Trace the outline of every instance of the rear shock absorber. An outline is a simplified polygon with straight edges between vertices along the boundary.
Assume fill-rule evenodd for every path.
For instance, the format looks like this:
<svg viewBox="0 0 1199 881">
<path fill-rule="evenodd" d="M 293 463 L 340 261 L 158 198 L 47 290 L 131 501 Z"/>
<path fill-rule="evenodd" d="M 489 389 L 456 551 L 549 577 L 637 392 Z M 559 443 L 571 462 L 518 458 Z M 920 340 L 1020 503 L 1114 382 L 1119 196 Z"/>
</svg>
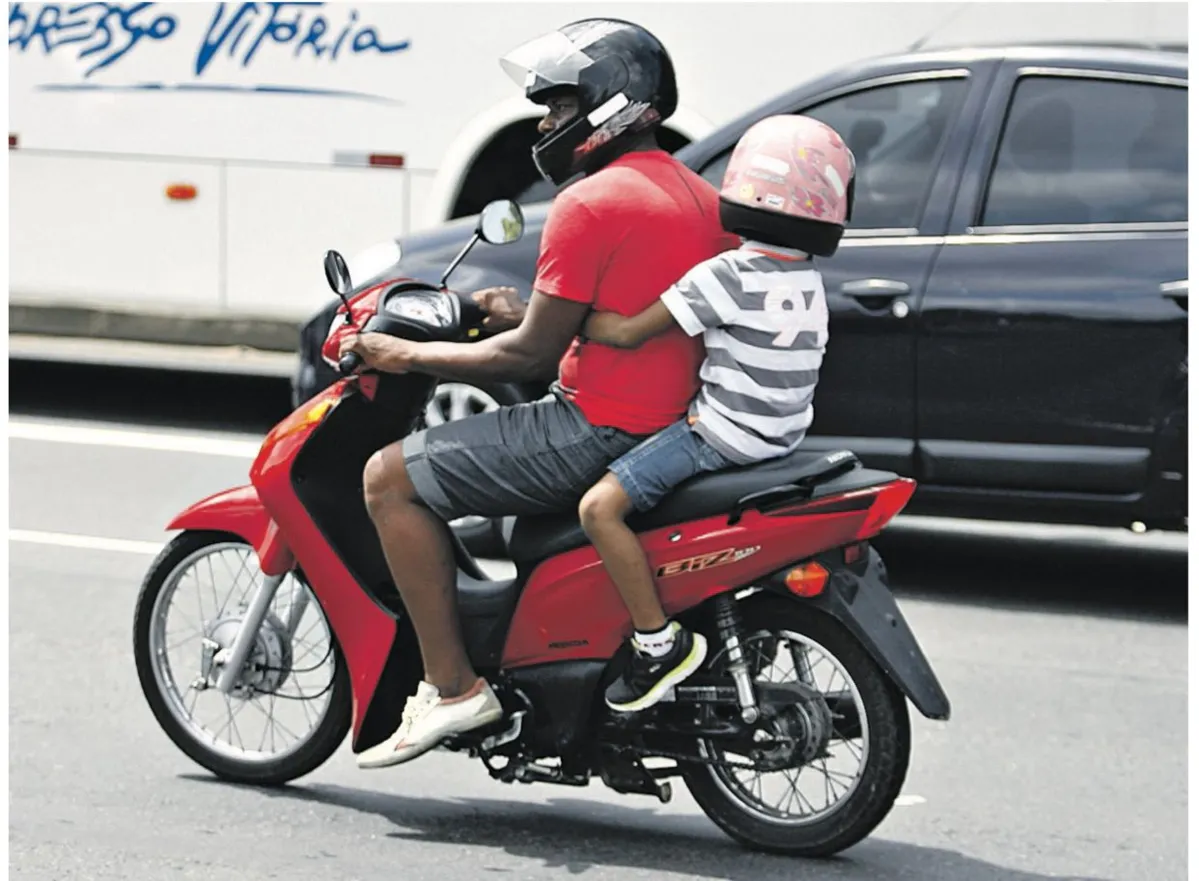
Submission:
<svg viewBox="0 0 1199 881">
<path fill-rule="evenodd" d="M 740 614 L 735 602 L 730 595 L 726 594 L 716 597 L 715 604 L 716 620 L 719 634 L 728 656 L 728 667 L 734 681 L 743 721 L 748 724 L 752 724 L 758 720 L 760 714 L 753 688 L 752 677 L 746 660 L 742 642 L 742 624 Z"/>
</svg>

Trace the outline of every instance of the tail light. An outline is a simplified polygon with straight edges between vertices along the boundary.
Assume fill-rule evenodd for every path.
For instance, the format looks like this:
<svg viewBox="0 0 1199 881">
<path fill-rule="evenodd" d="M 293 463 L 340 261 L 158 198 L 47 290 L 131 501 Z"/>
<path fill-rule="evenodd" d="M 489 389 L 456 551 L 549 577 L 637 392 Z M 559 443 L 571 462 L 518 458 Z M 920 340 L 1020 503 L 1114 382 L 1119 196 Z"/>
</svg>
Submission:
<svg viewBox="0 0 1199 881">
<path fill-rule="evenodd" d="M 861 526 L 854 539 L 866 539 L 876 534 L 907 505 L 917 485 L 914 480 L 907 478 L 900 478 L 880 488 Z"/>
<path fill-rule="evenodd" d="M 807 598 L 819 595 L 825 588 L 829 575 L 828 571 L 816 561 L 810 561 L 792 569 L 785 577 L 784 581 L 788 589 L 797 596 Z"/>
</svg>

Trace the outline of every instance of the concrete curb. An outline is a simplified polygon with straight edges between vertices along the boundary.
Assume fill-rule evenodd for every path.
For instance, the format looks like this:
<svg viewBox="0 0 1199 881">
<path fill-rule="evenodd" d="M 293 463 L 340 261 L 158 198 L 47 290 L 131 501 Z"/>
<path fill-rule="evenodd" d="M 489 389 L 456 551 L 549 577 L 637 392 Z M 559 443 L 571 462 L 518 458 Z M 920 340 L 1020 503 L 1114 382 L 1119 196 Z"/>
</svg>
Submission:
<svg viewBox="0 0 1199 881">
<path fill-rule="evenodd" d="M 132 307 L 101 308 L 66 304 L 35 304 L 9 301 L 9 333 L 57 337 L 75 337 L 179 345 L 208 346 L 239 346 L 270 352 L 294 352 L 298 349 L 300 328 L 305 319 L 290 320 L 275 318 L 236 316 L 217 313 L 167 313 Z"/>
</svg>

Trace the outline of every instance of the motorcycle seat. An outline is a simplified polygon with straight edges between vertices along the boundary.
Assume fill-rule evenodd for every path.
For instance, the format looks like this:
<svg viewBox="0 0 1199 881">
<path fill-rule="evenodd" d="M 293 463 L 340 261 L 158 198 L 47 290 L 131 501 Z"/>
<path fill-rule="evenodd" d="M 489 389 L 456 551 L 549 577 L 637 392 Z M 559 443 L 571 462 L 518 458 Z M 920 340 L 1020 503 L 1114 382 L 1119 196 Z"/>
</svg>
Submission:
<svg viewBox="0 0 1199 881">
<path fill-rule="evenodd" d="M 815 485 L 861 467 L 859 460 L 849 451 L 807 451 L 800 449 L 788 455 L 754 465 L 698 475 L 681 484 L 650 511 L 632 515 L 628 520 L 629 526 L 638 532 L 731 512 L 744 497 L 787 484 Z M 534 562 L 589 544 L 575 510 L 560 513 L 517 517 L 508 546 L 510 558 L 517 564 Z"/>
</svg>

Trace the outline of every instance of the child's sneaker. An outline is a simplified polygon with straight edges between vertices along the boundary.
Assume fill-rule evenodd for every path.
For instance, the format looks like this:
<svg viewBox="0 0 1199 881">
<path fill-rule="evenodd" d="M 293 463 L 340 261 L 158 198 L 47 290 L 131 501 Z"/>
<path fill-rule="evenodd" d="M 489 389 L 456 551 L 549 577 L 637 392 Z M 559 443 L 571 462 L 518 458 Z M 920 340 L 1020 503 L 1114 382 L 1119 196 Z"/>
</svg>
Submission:
<svg viewBox="0 0 1199 881">
<path fill-rule="evenodd" d="M 655 657 L 638 650 L 635 640 L 633 656 L 623 675 L 608 687 L 605 697 L 608 707 L 617 712 L 639 712 L 659 702 L 671 688 L 685 680 L 700 668 L 706 658 L 707 644 L 703 635 L 688 631 L 675 622 L 670 623 L 674 633 L 673 645 L 665 655 Z"/>
</svg>

